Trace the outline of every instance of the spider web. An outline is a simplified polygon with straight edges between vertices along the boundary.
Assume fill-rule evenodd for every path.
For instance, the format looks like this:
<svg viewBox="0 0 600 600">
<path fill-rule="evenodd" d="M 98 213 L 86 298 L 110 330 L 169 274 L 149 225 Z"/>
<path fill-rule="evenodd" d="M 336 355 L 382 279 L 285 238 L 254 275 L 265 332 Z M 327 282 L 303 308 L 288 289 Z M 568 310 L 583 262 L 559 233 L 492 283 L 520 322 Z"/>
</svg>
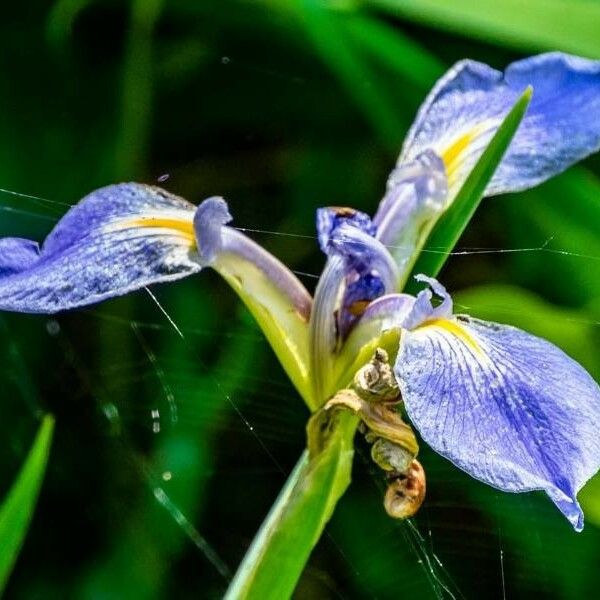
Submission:
<svg viewBox="0 0 600 600">
<path fill-rule="evenodd" d="M 149 555 L 139 547 L 149 541 L 139 531 L 155 525 L 153 558 L 160 576 L 173 567 L 183 572 L 190 561 L 199 566 L 198 578 L 213 595 L 221 593 L 305 443 L 303 429 L 307 415 L 260 334 L 243 309 L 235 309 L 235 298 L 224 305 L 233 314 L 190 314 L 190 306 L 208 296 L 221 298 L 230 292 L 210 275 L 207 282 L 162 286 L 74 314 L 51 318 L 8 316 L 0 321 L 6 345 L 5 371 L 31 415 L 49 407 L 73 426 L 82 411 L 40 400 L 69 389 L 69 402 L 89 403 L 86 416 L 117 463 L 122 460 L 138 485 L 124 487 L 136 496 L 128 511 L 110 513 L 118 524 L 112 540 L 102 549 L 99 567 L 83 581 L 86 590 L 99 590 L 138 553 L 145 565 Z M 387 597 L 394 589 L 418 597 L 465 598 L 475 591 L 495 588 L 503 598 L 532 589 L 552 594 L 556 584 L 551 561 L 538 561 L 527 577 L 519 564 L 529 556 L 547 555 L 546 544 L 558 541 L 582 558 L 581 567 L 562 583 L 566 586 L 585 571 L 585 550 L 597 537 L 595 531 L 585 544 L 577 546 L 544 500 L 534 495 L 514 497 L 483 488 L 425 449 L 422 455 L 431 492 L 417 518 L 401 524 L 387 519 L 382 510 L 383 479 L 368 457 L 367 448 L 358 440 L 353 483 L 307 566 L 298 593 L 308 597 L 316 588 L 338 597 Z M 519 254 L 542 255 L 555 260 L 570 260 L 591 270 L 600 257 L 553 247 L 551 237 L 530 248 L 464 248 L 452 253 L 454 261 Z M 7 190 L 0 191 L 33 202 L 31 207 L 0 206 L 0 210 L 44 220 L 56 220 L 65 205 Z M 53 381 L 35 389 L 45 359 L 32 353 L 18 332 L 22 318 L 52 354 Z M 472 313 L 482 309 L 511 318 L 547 321 L 521 306 L 491 302 L 481 307 L 475 294 L 456 304 Z M 600 322 L 583 314 L 558 313 L 553 315 L 559 326 L 570 324 L 595 331 Z M 240 228 L 253 236 L 291 237 L 314 246 L 313 235 Z M 118 476 L 113 480 L 110 472 L 103 472 L 108 488 L 119 489 Z M 309 285 L 317 273 L 297 272 Z M 478 581 L 474 581 L 469 562 L 477 565 Z M 38 206 L 50 206 L 53 216 L 37 210 Z M 181 294 L 193 300 L 180 301 Z"/>
</svg>

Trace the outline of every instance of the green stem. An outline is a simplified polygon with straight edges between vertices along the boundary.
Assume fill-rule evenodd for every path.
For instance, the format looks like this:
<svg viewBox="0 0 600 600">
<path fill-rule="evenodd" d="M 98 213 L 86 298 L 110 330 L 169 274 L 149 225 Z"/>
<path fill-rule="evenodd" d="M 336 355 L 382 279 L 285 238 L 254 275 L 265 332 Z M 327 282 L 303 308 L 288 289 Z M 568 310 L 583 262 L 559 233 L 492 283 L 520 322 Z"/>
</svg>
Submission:
<svg viewBox="0 0 600 600">
<path fill-rule="evenodd" d="M 308 451 L 304 451 L 245 556 L 225 596 L 226 600 L 250 599 L 265 600 L 271 598 L 280 600 L 291 596 L 312 550 L 318 541 L 338 501 L 350 483 L 353 452 L 353 438 L 359 419 L 348 413 L 342 413 L 323 451 L 309 459 Z"/>
</svg>

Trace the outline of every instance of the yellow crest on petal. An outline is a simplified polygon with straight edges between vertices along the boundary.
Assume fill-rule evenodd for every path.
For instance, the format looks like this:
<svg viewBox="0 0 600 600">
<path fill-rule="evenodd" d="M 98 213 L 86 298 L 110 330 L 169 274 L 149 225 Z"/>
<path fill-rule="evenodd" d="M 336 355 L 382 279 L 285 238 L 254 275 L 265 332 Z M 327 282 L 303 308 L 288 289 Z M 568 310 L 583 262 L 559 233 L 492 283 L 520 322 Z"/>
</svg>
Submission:
<svg viewBox="0 0 600 600">
<path fill-rule="evenodd" d="M 189 242 L 190 246 L 195 246 L 196 242 L 193 224 L 193 214 L 189 215 L 152 215 L 128 218 L 111 224 L 111 228 L 115 227 L 120 229 L 139 228 L 144 229 L 148 228 L 168 230 L 184 238 Z"/>
<path fill-rule="evenodd" d="M 456 337 L 472 349 L 479 354 L 483 353 L 482 348 L 472 335 L 457 321 L 453 319 L 434 318 L 426 321 L 416 329 L 422 329 L 430 327 L 440 328 Z"/>
<path fill-rule="evenodd" d="M 451 188 L 457 181 L 461 172 L 461 168 L 469 154 L 474 150 L 473 146 L 483 135 L 493 133 L 494 129 L 498 124 L 497 120 L 492 119 L 488 119 L 476 125 L 452 138 L 449 143 L 443 145 L 439 152 L 445 167 L 449 185 Z M 480 150 L 483 151 L 484 146 L 480 145 Z"/>
</svg>

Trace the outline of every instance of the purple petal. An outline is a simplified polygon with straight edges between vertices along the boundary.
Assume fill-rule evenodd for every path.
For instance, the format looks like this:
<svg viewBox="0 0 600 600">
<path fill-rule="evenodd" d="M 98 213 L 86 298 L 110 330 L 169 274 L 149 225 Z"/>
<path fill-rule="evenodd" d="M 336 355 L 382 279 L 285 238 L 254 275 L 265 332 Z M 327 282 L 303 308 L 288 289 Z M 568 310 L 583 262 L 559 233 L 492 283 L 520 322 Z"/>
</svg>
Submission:
<svg viewBox="0 0 600 600">
<path fill-rule="evenodd" d="M 339 226 L 345 223 L 371 236 L 375 236 L 376 228 L 367 214 L 348 207 L 325 207 L 317 210 L 317 233 L 320 249 L 327 254 L 332 234 Z"/>
<path fill-rule="evenodd" d="M 155 187 L 132 183 L 108 186 L 91 193 L 65 215 L 46 239 L 38 256 L 34 256 L 35 242 L 20 241 L 21 257 L 0 273 L 0 309 L 20 312 L 51 313 L 89 304 L 127 293 L 153 283 L 177 279 L 201 270 L 192 225 L 195 207 L 184 200 Z M 0 249 L 16 242 L 7 240 L 0 242 Z"/>
<path fill-rule="evenodd" d="M 329 258 L 316 288 L 310 322 L 311 365 L 314 396 L 324 402 L 330 391 L 329 386 L 333 371 L 333 356 L 353 325 L 370 302 L 385 293 L 395 291 L 398 279 L 398 272 L 395 262 L 383 244 L 372 236 L 373 228 L 361 218 L 358 222 L 347 219 L 330 219 L 328 209 L 321 209 L 318 214 L 318 226 L 321 239 Z M 332 228 L 322 223 L 333 223 Z"/>
<path fill-rule="evenodd" d="M 405 143 L 400 162 L 409 162 L 426 149 L 431 148 L 444 159 L 453 195 L 464 180 L 506 114 L 528 85 L 533 85 L 533 98 L 526 115 L 487 191 L 488 195 L 529 188 L 556 174 L 600 148 L 600 62 L 554 52 L 518 61 L 509 65 L 504 74 L 481 63 L 467 60 L 458 63 L 438 82 L 421 108 Z"/>
<path fill-rule="evenodd" d="M 396 289 L 398 274 L 395 262 L 385 247 L 372 236 L 344 221 L 331 234 L 328 247 L 328 251 L 331 256 L 339 256 L 343 258 L 343 268 L 334 276 L 336 291 L 332 297 L 337 301 L 340 285 L 344 288 L 340 306 L 331 312 L 337 314 L 337 332 L 343 340 L 351 327 L 369 303 L 379 297 Z"/>
<path fill-rule="evenodd" d="M 406 327 L 405 323 L 406 319 L 413 309 L 415 302 L 415 297 L 408 294 L 398 293 L 385 295 L 370 303 L 360 320 L 361 325 L 364 323 L 377 320 L 381 324 L 379 328 L 381 332 L 394 327 L 402 328 Z"/>
<path fill-rule="evenodd" d="M 210 263 L 222 248 L 222 226 L 228 223 L 233 219 L 229 212 L 227 204 L 223 198 L 217 197 L 211 197 L 202 202 L 195 214 L 194 221 L 194 226 L 197 240 L 199 240 L 200 253 L 202 258 L 205 262 Z"/>
<path fill-rule="evenodd" d="M 0 278 L 15 274 L 32 266 L 39 259 L 39 244 L 30 240 L 19 238 L 4 238 L 0 240 Z"/>
<path fill-rule="evenodd" d="M 216 253 L 214 249 L 217 245 L 213 246 L 214 259 L 210 266 L 226 277 L 236 277 L 241 285 L 247 281 L 251 271 L 260 273 L 261 284 L 255 288 L 243 290 L 249 294 L 256 296 L 252 300 L 267 310 L 271 308 L 266 300 L 266 287 L 273 287 L 278 290 L 279 298 L 284 304 L 288 312 L 297 314 L 303 321 L 308 321 L 311 312 L 312 300 L 310 295 L 304 286 L 298 279 L 282 262 L 244 234 L 230 227 L 225 226 L 221 228 L 220 250 Z M 202 236 L 202 230 L 197 228 L 197 235 Z"/>
<path fill-rule="evenodd" d="M 583 515 L 575 495 L 600 466 L 600 389 L 583 368 L 553 345 L 515 328 L 463 317 L 451 319 L 432 321 L 414 329 L 403 331 L 395 369 L 408 415 L 427 443 L 435 450 L 474 477 L 509 493 L 543 489 L 578 532 L 583 528 Z"/>
<path fill-rule="evenodd" d="M 199 271 L 203 266 L 210 265 L 229 282 L 249 308 L 299 391 L 310 404 L 311 400 L 308 376 L 308 321 L 311 309 L 311 297 L 298 280 L 282 263 L 240 232 L 224 225 L 232 219 L 222 198 L 209 198 L 197 208 L 184 200 L 155 187 L 132 183 L 110 186 L 93 192 L 67 213 L 47 238 L 39 255 L 34 242 L 12 238 L 0 240 L 0 310 L 40 313 L 52 313 L 89 304 L 133 291 L 153 283 L 174 280 Z"/>
<path fill-rule="evenodd" d="M 112 223 L 117 227 L 128 219 L 140 219 L 145 221 L 149 227 L 155 228 L 159 225 L 152 220 L 169 216 L 187 222 L 190 214 L 197 210 L 195 206 L 183 199 L 167 192 L 159 187 L 136 183 L 123 183 L 108 186 L 96 190 L 85 197 L 65 214 L 57 225 L 49 234 L 43 244 L 42 253 L 46 255 L 55 254 L 73 246 L 78 242 L 102 230 Z M 190 229 L 187 223 L 184 228 Z"/>
<path fill-rule="evenodd" d="M 415 301 L 415 297 L 407 294 L 392 293 L 381 297 L 371 302 L 352 329 L 336 357 L 335 366 L 334 389 L 337 390 L 346 385 L 348 380 L 359 367 L 360 356 L 364 354 L 365 348 L 374 349 L 381 345 L 382 335 L 394 330 L 399 333 L 404 326 L 404 320 L 411 311 Z"/>
<path fill-rule="evenodd" d="M 432 292 L 428 289 L 422 290 L 417 296 L 410 312 L 404 318 L 403 328 L 414 329 L 429 320 L 438 319 L 445 319 L 452 316 L 453 307 L 453 303 L 451 298 L 444 287 L 435 279 L 418 273 L 414 278 L 418 281 L 428 284 L 431 289 L 442 301 L 439 305 L 434 307 L 432 303 Z"/>
<path fill-rule="evenodd" d="M 407 318 L 413 311 L 416 298 L 408 294 L 398 293 L 383 295 L 370 303 L 352 330 L 345 343 L 343 349 L 344 353 L 351 355 L 353 360 L 362 348 L 373 340 L 380 338 L 384 332 L 394 329 L 403 329 Z"/>
<path fill-rule="evenodd" d="M 226 225 L 231 219 L 226 203 L 220 198 L 209 198 L 199 206 L 194 219 L 194 228 L 200 248 L 200 261 L 214 269 L 229 283 L 249 309 L 271 345 L 294 384 L 311 408 L 316 408 L 311 394 L 308 361 L 308 323 L 311 313 L 312 299 L 300 281 L 283 263 L 241 232 Z"/>
<path fill-rule="evenodd" d="M 386 193 L 373 220 L 377 227 L 376 237 L 387 247 L 401 271 L 405 269 L 415 252 L 424 242 L 429 229 L 429 224 L 433 224 L 446 208 L 447 203 L 448 189 L 444 163 L 432 150 L 427 150 L 409 163 L 398 166 L 391 174 L 388 180 Z"/>
<path fill-rule="evenodd" d="M 219 197 L 211 197 L 202 202 L 198 208 L 194 217 L 193 226 L 200 249 L 200 258 L 203 264 L 209 265 L 231 282 L 236 290 L 245 282 L 245 301 L 263 303 L 267 309 L 269 304 L 264 299 L 272 293 L 267 289 L 274 286 L 278 291 L 278 299 L 283 301 L 287 310 L 297 313 L 304 321 L 309 319 L 312 301 L 305 288 L 294 274 L 282 263 L 258 244 L 234 228 L 225 226 L 232 220 L 226 201 Z M 249 283 L 250 278 L 258 285 L 255 290 Z M 260 273 L 261 283 L 257 279 L 257 273 Z M 256 298 L 250 298 L 256 293 Z"/>
<path fill-rule="evenodd" d="M 397 267 L 390 254 L 380 241 L 347 223 L 343 223 L 335 229 L 331 236 L 328 249 L 329 254 L 342 256 L 346 263 L 348 271 L 352 270 L 361 275 L 376 272 L 382 280 L 387 291 L 391 291 L 395 288 L 398 277 Z"/>
<path fill-rule="evenodd" d="M 333 372 L 334 356 L 339 342 L 336 316 L 340 307 L 340 296 L 344 289 L 346 268 L 343 257 L 338 255 L 329 257 L 315 289 L 313 304 L 309 325 L 310 336 L 309 341 L 310 370 L 312 389 L 312 394 L 319 404 L 324 403 L 330 394 L 336 391 L 329 388 Z"/>
</svg>

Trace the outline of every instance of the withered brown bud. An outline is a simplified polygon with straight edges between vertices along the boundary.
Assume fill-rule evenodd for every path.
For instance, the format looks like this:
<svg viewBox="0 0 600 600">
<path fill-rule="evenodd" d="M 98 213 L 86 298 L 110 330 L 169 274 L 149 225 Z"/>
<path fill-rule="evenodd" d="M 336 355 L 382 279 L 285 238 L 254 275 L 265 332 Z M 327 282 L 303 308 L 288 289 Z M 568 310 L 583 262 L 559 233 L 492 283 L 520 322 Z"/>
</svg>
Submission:
<svg viewBox="0 0 600 600">
<path fill-rule="evenodd" d="M 394 402 L 398 401 L 400 394 L 399 389 L 390 364 L 387 352 L 381 348 L 377 348 L 371 361 L 359 370 L 354 377 L 353 386 L 354 389 L 362 399 L 371 402 Z"/>
<path fill-rule="evenodd" d="M 376 438 L 371 448 L 371 458 L 383 471 L 392 472 L 403 473 L 407 472 L 414 458 L 414 454 L 404 447 L 382 438 Z"/>
<path fill-rule="evenodd" d="M 384 498 L 384 506 L 389 516 L 399 519 L 404 519 L 413 516 L 419 509 L 424 499 L 426 490 L 426 480 L 424 470 L 422 466 L 417 460 L 413 460 L 409 468 L 406 473 L 395 478 L 390 482 Z"/>
</svg>

